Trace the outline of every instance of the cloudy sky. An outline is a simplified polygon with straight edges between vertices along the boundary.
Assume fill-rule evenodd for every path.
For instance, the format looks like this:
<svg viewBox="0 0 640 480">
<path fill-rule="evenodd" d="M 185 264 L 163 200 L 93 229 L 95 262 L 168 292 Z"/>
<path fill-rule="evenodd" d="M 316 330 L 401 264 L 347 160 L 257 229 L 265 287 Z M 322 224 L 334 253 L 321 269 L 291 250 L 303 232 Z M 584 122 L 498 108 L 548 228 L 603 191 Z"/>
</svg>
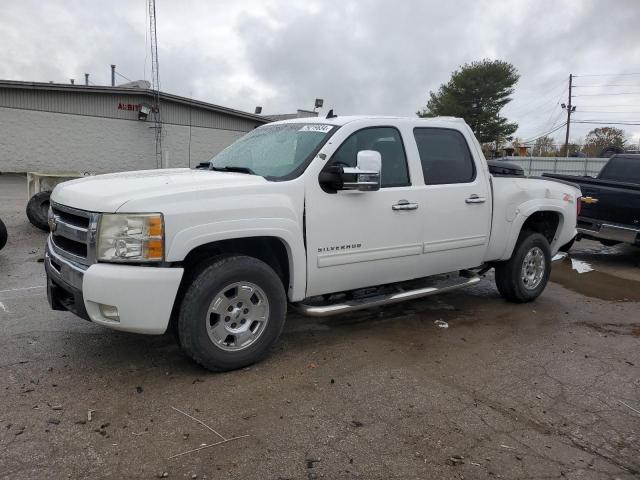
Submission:
<svg viewBox="0 0 640 480">
<path fill-rule="evenodd" d="M 484 58 L 507 60 L 515 65 L 521 75 L 512 103 L 504 109 L 505 116 L 519 123 L 518 138 L 531 139 L 563 124 L 565 117 L 559 104 L 567 101 L 568 74 L 577 74 L 574 103 L 578 108 L 573 120 L 640 123 L 640 0 L 537 0 L 521 1 L 393 0 L 233 0 L 181 1 L 157 0 L 158 35 L 161 88 L 169 92 L 248 111 L 261 104 L 265 113 L 283 113 L 312 107 L 315 97 L 325 98 L 325 105 L 340 114 L 390 114 L 411 116 L 426 103 L 429 92 L 448 80 L 451 72 L 462 64 Z M 88 71 L 94 84 L 110 83 L 109 64 L 116 63 L 120 81 L 151 78 L 146 0 L 74 1 L 3 0 L 0 21 L 0 79 L 67 82 L 70 77 L 80 83 Z M 636 143 L 640 141 L 640 125 L 620 125 Z M 574 124 L 571 137 L 578 139 L 596 125 Z M 564 127 L 551 134 L 563 141 Z"/>
</svg>

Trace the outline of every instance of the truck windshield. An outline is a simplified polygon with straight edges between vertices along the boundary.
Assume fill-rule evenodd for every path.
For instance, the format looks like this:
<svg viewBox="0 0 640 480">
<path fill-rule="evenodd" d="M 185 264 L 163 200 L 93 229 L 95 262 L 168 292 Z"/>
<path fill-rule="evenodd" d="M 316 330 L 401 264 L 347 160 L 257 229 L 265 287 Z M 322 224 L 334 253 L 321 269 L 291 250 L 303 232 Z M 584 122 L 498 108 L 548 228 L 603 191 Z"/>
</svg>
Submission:
<svg viewBox="0 0 640 480">
<path fill-rule="evenodd" d="M 278 178 L 285 177 L 293 173 L 298 167 L 302 168 L 311 155 L 325 142 L 337 127 L 333 125 L 302 123 L 288 123 L 284 124 L 272 124 L 259 127 L 238 140 L 215 156 L 210 162 L 211 170 L 242 171 L 269 178 Z"/>
</svg>

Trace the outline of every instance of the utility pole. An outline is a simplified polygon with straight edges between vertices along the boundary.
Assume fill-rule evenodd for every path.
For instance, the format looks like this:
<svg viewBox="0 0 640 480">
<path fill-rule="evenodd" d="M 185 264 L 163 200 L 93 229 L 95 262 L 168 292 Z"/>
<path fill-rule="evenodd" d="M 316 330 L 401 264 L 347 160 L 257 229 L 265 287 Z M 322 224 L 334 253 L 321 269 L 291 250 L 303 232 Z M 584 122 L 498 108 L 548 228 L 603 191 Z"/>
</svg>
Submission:
<svg viewBox="0 0 640 480">
<path fill-rule="evenodd" d="M 150 29 L 151 62 L 152 78 L 152 88 L 154 100 L 154 105 L 152 109 L 154 121 L 156 148 L 156 164 L 157 168 L 162 168 L 163 164 L 162 149 L 162 125 L 160 107 L 160 92 L 159 71 L 157 41 L 156 14 L 156 7 L 155 0 L 148 0 L 148 4 Z"/>
<path fill-rule="evenodd" d="M 570 127 L 571 115 L 575 110 L 575 106 L 572 106 L 572 84 L 573 76 L 571 73 L 569 76 L 568 100 L 568 104 L 561 104 L 562 108 L 567 110 L 566 134 L 565 141 L 565 156 L 569 158 L 569 152 L 568 147 L 569 141 Z"/>
</svg>

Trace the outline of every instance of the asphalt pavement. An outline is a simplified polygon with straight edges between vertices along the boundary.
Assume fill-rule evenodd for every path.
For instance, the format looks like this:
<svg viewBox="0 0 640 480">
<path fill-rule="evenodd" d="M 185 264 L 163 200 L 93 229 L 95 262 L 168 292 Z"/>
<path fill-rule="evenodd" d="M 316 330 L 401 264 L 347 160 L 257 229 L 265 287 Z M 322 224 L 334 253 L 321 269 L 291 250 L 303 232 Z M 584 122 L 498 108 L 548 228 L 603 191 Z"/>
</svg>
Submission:
<svg viewBox="0 0 640 480">
<path fill-rule="evenodd" d="M 490 273 L 474 288 L 402 304 L 320 320 L 289 314 L 282 338 L 268 359 L 250 368 L 223 374 L 208 373 L 184 356 L 170 335 L 148 336 L 119 333 L 79 319 L 68 313 L 51 311 L 46 303 L 42 259 L 46 234 L 29 225 L 25 215 L 26 189 L 24 176 L 0 175 L 0 215 L 9 229 L 9 243 L 0 253 L 0 479 L 52 478 L 365 479 L 640 479 L 640 249 L 622 246 L 603 247 L 594 242 L 577 242 L 568 258 L 554 262 L 552 281 L 536 303 L 513 305 L 500 299 Z"/>
</svg>

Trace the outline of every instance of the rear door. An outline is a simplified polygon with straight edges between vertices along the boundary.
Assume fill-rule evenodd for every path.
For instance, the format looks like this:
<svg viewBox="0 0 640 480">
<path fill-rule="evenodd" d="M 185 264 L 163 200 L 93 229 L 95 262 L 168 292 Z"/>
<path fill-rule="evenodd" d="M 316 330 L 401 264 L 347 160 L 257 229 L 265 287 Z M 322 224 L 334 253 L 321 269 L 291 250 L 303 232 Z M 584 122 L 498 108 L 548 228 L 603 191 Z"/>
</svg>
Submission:
<svg viewBox="0 0 640 480">
<path fill-rule="evenodd" d="M 418 189 L 418 196 L 421 210 L 423 254 L 420 258 L 423 275 L 430 275 L 479 266 L 483 263 L 489 240 L 492 209 L 491 191 L 485 165 L 472 154 L 473 143 L 469 133 L 464 133 L 454 128 L 424 127 L 413 128 L 412 139 L 421 163 L 424 182 Z"/>
</svg>

